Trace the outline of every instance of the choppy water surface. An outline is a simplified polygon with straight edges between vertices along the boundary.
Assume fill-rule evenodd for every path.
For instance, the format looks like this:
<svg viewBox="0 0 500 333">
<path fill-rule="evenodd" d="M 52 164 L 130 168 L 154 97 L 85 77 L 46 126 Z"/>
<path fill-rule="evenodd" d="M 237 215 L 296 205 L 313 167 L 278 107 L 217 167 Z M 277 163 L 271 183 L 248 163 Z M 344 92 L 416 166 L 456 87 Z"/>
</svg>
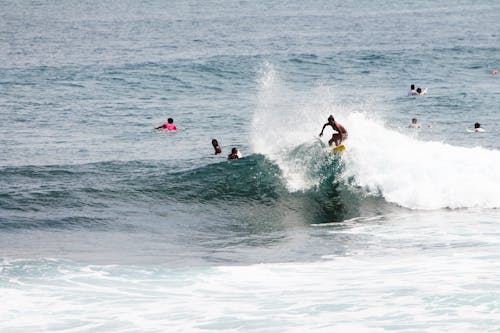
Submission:
<svg viewBox="0 0 500 333">
<path fill-rule="evenodd" d="M 394 1 L 322 2 L 140 1 L 66 2 L 2 1 L 0 5 L 0 315 L 3 332 L 150 332 L 183 331 L 301 332 L 305 330 L 373 332 L 500 332 L 499 280 L 500 166 L 500 74 L 492 75 L 500 66 L 500 5 L 494 1 L 424 2 L 403 5 Z M 334 156 L 324 145 L 332 132 L 327 128 L 321 142 L 317 136 L 330 113 L 349 130 L 346 153 Z M 168 133 L 152 130 L 171 116 L 180 130 Z M 405 96 L 411 83 L 428 90 L 427 96 Z M 222 145 L 223 156 L 214 156 L 210 141 L 216 137 Z M 225 157 L 237 145 L 244 158 L 228 162 Z M 478 121 L 486 132 L 467 132 Z M 408 129 L 411 118 L 417 118 L 421 128 Z"/>
</svg>

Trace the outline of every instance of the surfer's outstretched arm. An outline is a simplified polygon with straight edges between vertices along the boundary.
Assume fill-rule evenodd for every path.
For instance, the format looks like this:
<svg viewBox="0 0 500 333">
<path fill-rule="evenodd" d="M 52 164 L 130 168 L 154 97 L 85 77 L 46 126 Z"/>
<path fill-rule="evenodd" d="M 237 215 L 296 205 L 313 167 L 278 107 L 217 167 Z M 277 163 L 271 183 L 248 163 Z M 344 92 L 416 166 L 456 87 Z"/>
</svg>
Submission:
<svg viewBox="0 0 500 333">
<path fill-rule="evenodd" d="M 329 123 L 325 123 L 322 128 L 320 135 L 319 133 L 320 138 L 323 134 L 323 132 L 326 126 L 330 124 Z"/>
</svg>

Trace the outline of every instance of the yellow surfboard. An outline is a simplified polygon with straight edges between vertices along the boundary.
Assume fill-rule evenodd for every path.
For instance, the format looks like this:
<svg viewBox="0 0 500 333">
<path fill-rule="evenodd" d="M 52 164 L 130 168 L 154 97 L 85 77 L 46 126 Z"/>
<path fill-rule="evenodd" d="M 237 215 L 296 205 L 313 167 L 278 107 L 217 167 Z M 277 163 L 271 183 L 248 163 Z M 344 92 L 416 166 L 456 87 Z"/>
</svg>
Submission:
<svg viewBox="0 0 500 333">
<path fill-rule="evenodd" d="M 338 145 L 340 146 L 336 146 L 332 148 L 332 151 L 336 153 L 339 153 L 345 151 L 346 149 L 345 145 Z"/>
</svg>

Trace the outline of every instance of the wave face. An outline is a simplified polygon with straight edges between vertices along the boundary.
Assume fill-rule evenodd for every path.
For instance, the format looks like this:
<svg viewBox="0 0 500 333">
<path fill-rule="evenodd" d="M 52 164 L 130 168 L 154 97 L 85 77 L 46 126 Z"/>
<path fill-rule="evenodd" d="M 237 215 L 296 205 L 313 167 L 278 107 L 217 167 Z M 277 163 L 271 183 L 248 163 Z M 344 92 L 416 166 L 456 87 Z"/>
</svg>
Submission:
<svg viewBox="0 0 500 333">
<path fill-rule="evenodd" d="M 0 194 L 0 209 L 3 213 L 0 219 L 0 228 L 7 229 L 40 228 L 83 229 L 90 228 L 116 228 L 112 221 L 121 218 L 123 207 L 133 204 L 146 210 L 157 205 L 185 205 L 193 207 L 207 207 L 224 211 L 239 207 L 243 215 L 247 213 L 263 220 L 269 219 L 287 209 L 304 216 L 303 224 L 311 218 L 312 223 L 338 221 L 357 216 L 359 203 L 365 196 L 354 189 L 341 177 L 344 168 L 341 160 L 324 151 L 318 144 L 298 146 L 287 153 L 292 157 L 308 155 L 310 159 L 305 166 L 310 176 L 318 180 L 316 184 L 303 191 L 290 191 L 283 173 L 277 164 L 259 153 L 232 162 L 224 161 L 186 170 L 173 171 L 160 162 L 106 162 L 82 165 L 7 167 L 2 169 L 0 181 L 3 189 Z M 261 213 L 251 212 L 260 207 Z"/>
</svg>

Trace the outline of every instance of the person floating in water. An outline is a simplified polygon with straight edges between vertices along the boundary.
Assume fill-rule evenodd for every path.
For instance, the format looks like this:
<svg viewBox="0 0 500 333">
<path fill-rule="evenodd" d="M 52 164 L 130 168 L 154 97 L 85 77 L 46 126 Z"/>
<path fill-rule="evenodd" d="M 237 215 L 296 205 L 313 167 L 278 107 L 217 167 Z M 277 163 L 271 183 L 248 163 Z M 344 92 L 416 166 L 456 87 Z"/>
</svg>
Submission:
<svg viewBox="0 0 500 333">
<path fill-rule="evenodd" d="M 407 127 L 412 128 L 421 128 L 421 125 L 417 123 L 417 118 L 412 118 L 412 120 L 411 124 Z"/>
<path fill-rule="evenodd" d="M 413 96 L 418 94 L 416 90 L 415 91 L 415 86 L 416 85 L 412 84 L 411 83 L 410 90 L 407 95 L 409 96 Z"/>
<path fill-rule="evenodd" d="M 482 128 L 481 127 L 480 123 L 476 122 L 474 125 L 474 131 L 477 132 L 483 132 L 486 131 Z"/>
<path fill-rule="evenodd" d="M 347 139 L 348 136 L 347 131 L 344 126 L 339 123 L 335 121 L 334 117 L 331 114 L 328 118 L 328 122 L 324 124 L 320 134 L 318 135 L 321 137 L 323 136 L 323 132 L 326 126 L 331 126 L 337 133 L 333 134 L 331 139 L 328 141 L 330 146 L 331 146 L 333 142 L 335 142 L 335 146 L 339 146 L 342 142 L 342 141 Z"/>
<path fill-rule="evenodd" d="M 427 89 L 417 88 L 416 91 L 418 95 L 423 95 L 427 94 Z"/>
<path fill-rule="evenodd" d="M 241 157 L 241 155 L 238 149 L 239 148 L 233 147 L 230 154 L 228 155 L 227 159 L 230 160 L 237 159 Z"/>
<path fill-rule="evenodd" d="M 222 150 L 217 140 L 215 139 L 212 140 L 212 146 L 214 147 L 214 151 L 215 149 L 214 155 L 217 155 L 222 153 Z"/>
<path fill-rule="evenodd" d="M 162 128 L 168 130 L 173 131 L 177 130 L 177 128 L 175 124 L 172 122 L 174 122 L 173 118 L 168 118 L 167 121 L 167 123 L 165 123 L 162 125 L 155 128 L 155 129 L 159 129 Z"/>
</svg>

